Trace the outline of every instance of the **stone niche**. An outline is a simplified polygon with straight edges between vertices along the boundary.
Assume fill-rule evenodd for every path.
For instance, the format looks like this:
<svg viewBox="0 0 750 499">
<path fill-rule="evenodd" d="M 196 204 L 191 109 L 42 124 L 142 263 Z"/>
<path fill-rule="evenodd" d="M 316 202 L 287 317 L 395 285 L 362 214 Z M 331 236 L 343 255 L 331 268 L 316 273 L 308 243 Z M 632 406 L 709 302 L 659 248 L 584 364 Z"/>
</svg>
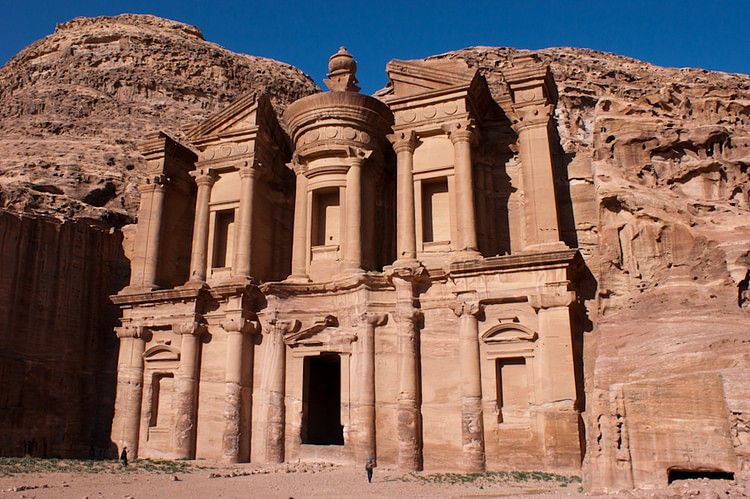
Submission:
<svg viewBox="0 0 750 499">
<path fill-rule="evenodd" d="M 363 463 L 370 457 L 405 470 L 438 469 L 513 469 L 580 470 L 582 455 L 580 415 L 584 405 L 581 368 L 582 334 L 586 327 L 587 270 L 578 251 L 561 241 L 552 166 L 550 119 L 557 95 L 548 68 L 531 57 L 521 57 L 505 72 L 508 93 L 494 100 L 482 75 L 460 63 L 392 61 L 387 68 L 391 86 L 375 98 L 358 93 L 355 59 L 343 48 L 329 60 L 328 91 L 300 99 L 288 107 L 280 122 L 265 97 L 250 95 L 185 132 L 181 140 L 161 134 L 143 144 L 151 175 L 143 183 L 131 284 L 112 298 L 122 309 L 117 395 L 111 439 L 132 457 L 199 458 L 270 463 L 300 460 Z"/>
</svg>

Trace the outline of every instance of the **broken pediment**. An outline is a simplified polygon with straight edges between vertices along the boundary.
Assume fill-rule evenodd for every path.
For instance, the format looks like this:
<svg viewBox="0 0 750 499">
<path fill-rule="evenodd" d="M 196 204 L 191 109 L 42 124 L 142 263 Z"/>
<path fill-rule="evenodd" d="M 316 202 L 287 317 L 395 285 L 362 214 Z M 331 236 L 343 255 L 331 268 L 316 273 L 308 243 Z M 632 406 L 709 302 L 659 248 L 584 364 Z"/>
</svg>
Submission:
<svg viewBox="0 0 750 499">
<path fill-rule="evenodd" d="M 340 329 L 338 319 L 331 315 L 329 315 L 324 318 L 316 321 L 308 327 L 300 329 L 285 336 L 283 341 L 290 346 L 314 346 L 327 345 L 344 342 L 350 343 L 356 339 L 356 334 L 352 334 Z"/>
<path fill-rule="evenodd" d="M 397 98 L 405 97 L 432 91 L 470 84 L 477 72 L 469 69 L 463 61 L 456 60 L 435 62 L 419 61 L 410 61 L 392 60 L 387 64 L 386 71 L 393 86 L 393 95 Z"/>
<path fill-rule="evenodd" d="M 254 131 L 262 125 L 278 126 L 273 109 L 267 97 L 262 95 L 258 97 L 254 92 L 243 96 L 226 108 L 214 114 L 197 125 L 187 130 L 186 133 L 190 140 L 196 143 L 200 143 L 214 138 L 229 137 Z M 272 119 L 272 123 L 267 122 Z"/>
</svg>

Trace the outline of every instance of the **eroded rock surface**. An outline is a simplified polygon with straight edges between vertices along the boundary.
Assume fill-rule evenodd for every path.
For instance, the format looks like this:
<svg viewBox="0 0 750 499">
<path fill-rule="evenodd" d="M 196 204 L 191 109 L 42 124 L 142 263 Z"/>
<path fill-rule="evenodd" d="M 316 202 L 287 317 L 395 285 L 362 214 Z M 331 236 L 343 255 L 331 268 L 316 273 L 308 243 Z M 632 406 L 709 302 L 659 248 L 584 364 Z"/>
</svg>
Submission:
<svg viewBox="0 0 750 499">
<path fill-rule="evenodd" d="M 55 33 L 26 47 L 0 70 L 0 207 L 69 219 L 83 217 L 102 220 L 109 225 L 133 220 L 138 207 L 137 179 L 143 175 L 144 161 L 135 144 L 150 132 L 166 130 L 176 134 L 187 125 L 207 116 L 248 92 L 268 93 L 280 112 L 288 103 L 318 90 L 311 79 L 292 66 L 269 59 L 234 53 L 204 40 L 198 27 L 145 15 L 122 15 L 117 17 L 79 18 L 58 25 Z"/>
</svg>

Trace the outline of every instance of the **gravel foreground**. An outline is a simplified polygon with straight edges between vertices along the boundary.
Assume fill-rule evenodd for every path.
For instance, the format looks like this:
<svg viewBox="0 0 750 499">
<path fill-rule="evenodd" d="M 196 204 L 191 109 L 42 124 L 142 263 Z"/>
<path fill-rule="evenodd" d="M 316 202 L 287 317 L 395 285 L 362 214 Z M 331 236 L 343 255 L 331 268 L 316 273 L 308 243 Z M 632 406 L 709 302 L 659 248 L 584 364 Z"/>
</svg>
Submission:
<svg viewBox="0 0 750 499">
<path fill-rule="evenodd" d="M 386 467 L 376 468 L 372 483 L 368 484 L 364 469 L 317 463 L 305 463 L 261 466 L 252 464 L 224 465 L 200 462 L 139 460 L 125 467 L 115 462 L 95 461 L 15 459 L 0 459 L 0 498 L 75 498 L 79 499 L 114 498 L 130 499 L 153 498 L 268 498 L 291 499 L 320 498 L 489 498 L 510 497 L 541 498 L 600 497 L 633 498 L 637 497 L 664 498 L 690 497 L 699 498 L 723 498 L 746 497 L 750 488 L 746 482 L 697 480 L 674 482 L 669 488 L 647 491 L 631 491 L 613 495 L 584 494 L 579 477 L 533 472 L 493 472 L 475 475 L 429 472 L 409 473 Z"/>
</svg>

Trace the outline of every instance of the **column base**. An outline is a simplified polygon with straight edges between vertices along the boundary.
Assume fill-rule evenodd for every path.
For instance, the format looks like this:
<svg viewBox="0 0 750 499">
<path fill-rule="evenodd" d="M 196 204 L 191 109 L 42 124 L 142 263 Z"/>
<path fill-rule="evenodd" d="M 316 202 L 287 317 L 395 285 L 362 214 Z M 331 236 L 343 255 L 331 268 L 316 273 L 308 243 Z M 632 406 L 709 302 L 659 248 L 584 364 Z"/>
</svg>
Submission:
<svg viewBox="0 0 750 499">
<path fill-rule="evenodd" d="M 189 279 L 186 283 L 179 287 L 193 289 L 200 289 L 208 286 L 206 282 L 203 280 L 193 279 Z"/>
<path fill-rule="evenodd" d="M 461 262 L 478 261 L 484 258 L 482 254 L 478 250 L 470 248 L 468 248 L 459 251 L 453 255 L 452 254 L 451 262 Z"/>
<path fill-rule="evenodd" d="M 292 274 L 285 279 L 285 282 L 296 283 L 307 283 L 311 282 L 311 280 L 308 275 L 304 274 Z"/>
</svg>

